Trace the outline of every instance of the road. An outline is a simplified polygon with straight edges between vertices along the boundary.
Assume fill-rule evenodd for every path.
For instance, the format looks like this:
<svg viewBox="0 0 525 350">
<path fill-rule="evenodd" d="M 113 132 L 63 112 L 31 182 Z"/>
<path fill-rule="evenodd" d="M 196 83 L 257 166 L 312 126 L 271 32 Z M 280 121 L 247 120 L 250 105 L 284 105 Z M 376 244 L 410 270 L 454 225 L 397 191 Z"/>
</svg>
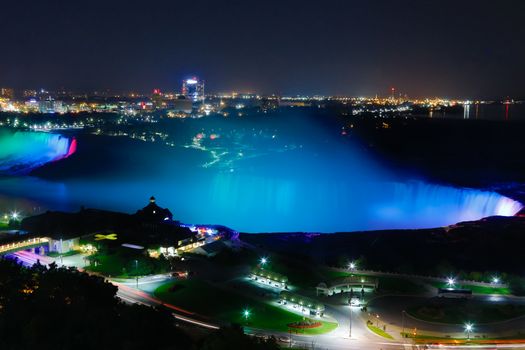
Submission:
<svg viewBox="0 0 525 350">
<path fill-rule="evenodd" d="M 409 296 L 386 296 L 377 298 L 370 303 L 368 308 L 370 313 L 380 315 L 382 320 L 386 321 L 387 327 L 394 327 L 398 329 L 402 328 L 403 317 L 402 312 L 413 306 L 421 303 L 428 298 Z M 472 335 L 473 337 L 485 335 L 487 338 L 491 338 L 509 336 L 516 336 L 519 330 L 525 330 L 525 317 L 519 317 L 510 320 L 487 324 L 476 324 Z M 445 325 L 437 323 L 427 322 L 415 319 L 405 314 L 404 321 L 406 330 L 417 328 L 420 334 L 447 336 L 454 338 L 465 337 L 463 330 L 463 325 Z M 475 295 L 471 299 L 498 304 L 505 304 L 511 302 L 515 305 L 517 304 L 524 305 L 525 301 L 523 298 L 517 298 L 506 296 Z"/>
<path fill-rule="evenodd" d="M 353 308 L 352 337 L 349 339 L 349 319 L 350 313 L 349 306 L 335 306 L 327 305 L 326 312 L 338 321 L 339 327 L 331 333 L 315 336 L 293 335 L 286 333 L 249 328 L 244 329 L 247 334 L 254 335 L 274 336 L 285 344 L 289 344 L 295 348 L 302 347 L 309 349 L 389 350 L 400 349 L 406 350 L 425 349 L 422 345 L 413 345 L 410 340 L 402 340 L 388 341 L 373 333 L 366 326 L 366 319 L 368 314 L 363 314 L 358 308 Z M 132 279 L 128 280 L 120 280 L 110 279 L 109 281 L 118 287 L 117 296 L 126 303 L 143 305 L 155 307 L 160 306 L 168 308 L 176 320 L 188 325 L 205 329 L 216 330 L 221 326 L 219 323 L 174 305 L 165 303 L 154 297 L 150 294 L 157 286 L 170 279 L 170 275 L 157 275 L 139 278 L 137 289 L 137 281 Z M 42 264 L 49 264 L 59 259 L 42 256 L 25 251 L 21 251 L 11 255 L 17 257 L 24 265 L 31 266 L 39 260 Z M 427 348 L 448 349 L 525 349 L 525 345 L 503 344 L 501 345 L 455 346 L 436 346 Z M 393 319 L 401 317 L 394 310 L 392 315 L 386 315 L 385 318 Z M 404 302 L 394 302 L 399 307 L 403 308 Z M 71 262 L 77 263 L 83 259 L 72 259 Z"/>
</svg>

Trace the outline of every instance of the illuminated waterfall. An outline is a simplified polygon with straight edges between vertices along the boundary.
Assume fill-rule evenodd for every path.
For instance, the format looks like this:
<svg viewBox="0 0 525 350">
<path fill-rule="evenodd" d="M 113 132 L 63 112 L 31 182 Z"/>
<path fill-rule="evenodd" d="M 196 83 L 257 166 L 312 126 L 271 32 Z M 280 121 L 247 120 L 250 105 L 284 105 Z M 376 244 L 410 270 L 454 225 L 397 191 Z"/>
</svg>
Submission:
<svg viewBox="0 0 525 350">
<path fill-rule="evenodd" d="M 47 163 L 69 157 L 76 151 L 76 140 L 65 137 L 57 134 L 38 132 L 18 132 L 12 133 L 3 130 L 0 134 L 0 174 L 24 174 Z"/>
<path fill-rule="evenodd" d="M 324 232 L 393 229 L 426 228 L 445 226 L 463 221 L 477 220 L 489 216 L 511 216 L 517 213 L 523 206 L 518 202 L 494 192 L 432 184 L 421 181 L 391 182 L 379 180 L 373 181 L 340 182 L 325 181 L 319 178 L 306 181 L 302 179 L 284 180 L 261 178 L 256 179 L 227 174 L 216 177 L 211 196 L 205 208 L 221 217 L 231 218 L 237 229 L 260 232 L 275 231 L 313 231 Z"/>
<path fill-rule="evenodd" d="M 50 208 L 77 210 L 80 205 L 106 209 L 133 212 L 152 194 L 159 196 L 163 205 L 173 210 L 177 218 L 188 223 L 219 223 L 244 232 L 275 232 L 296 231 L 323 232 L 438 227 L 495 215 L 512 216 L 522 208 L 521 204 L 495 192 L 428 183 L 423 180 L 412 180 L 395 177 L 381 166 L 375 166 L 357 151 L 345 149 L 340 153 L 326 152 L 319 156 L 313 156 L 306 151 L 298 150 L 269 157 L 254 158 L 238 164 L 236 170 L 226 172 L 219 168 L 203 168 L 194 151 L 179 150 L 153 145 L 142 153 L 143 143 L 132 144 L 111 138 L 112 154 L 123 161 L 107 163 L 102 174 L 98 176 L 79 174 L 71 178 L 61 178 L 59 183 L 25 176 L 0 178 L 0 193 L 37 200 Z M 31 132 L 4 133 L 0 132 L 0 174 L 23 174 L 43 164 L 65 158 L 75 152 L 76 140 L 55 134 Z M 83 152 L 70 162 L 93 164 L 93 155 Z M 53 167 L 59 172 L 65 162 L 57 162 Z M 87 139 L 96 143 L 100 139 Z"/>
</svg>

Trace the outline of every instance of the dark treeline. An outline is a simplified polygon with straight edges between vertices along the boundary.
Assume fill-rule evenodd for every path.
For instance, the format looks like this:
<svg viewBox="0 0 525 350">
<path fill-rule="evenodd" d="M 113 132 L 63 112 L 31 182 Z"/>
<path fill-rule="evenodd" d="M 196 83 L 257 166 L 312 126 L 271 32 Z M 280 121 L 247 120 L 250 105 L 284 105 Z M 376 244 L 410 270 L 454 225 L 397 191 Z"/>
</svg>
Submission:
<svg viewBox="0 0 525 350">
<path fill-rule="evenodd" d="M 48 267 L 38 264 L 30 268 L 23 267 L 13 260 L 1 259 L 0 264 L 0 350 L 13 350 L 37 348 L 42 350 L 95 349 L 153 349 L 157 350 L 194 349 L 278 349 L 274 339 L 264 341 L 244 335 L 242 329 L 234 327 L 224 329 L 198 337 L 184 332 L 175 324 L 174 319 L 168 311 L 143 306 L 123 304 L 116 296 L 117 288 L 101 278 L 82 273 L 72 268 L 59 268 L 54 265 Z"/>
</svg>

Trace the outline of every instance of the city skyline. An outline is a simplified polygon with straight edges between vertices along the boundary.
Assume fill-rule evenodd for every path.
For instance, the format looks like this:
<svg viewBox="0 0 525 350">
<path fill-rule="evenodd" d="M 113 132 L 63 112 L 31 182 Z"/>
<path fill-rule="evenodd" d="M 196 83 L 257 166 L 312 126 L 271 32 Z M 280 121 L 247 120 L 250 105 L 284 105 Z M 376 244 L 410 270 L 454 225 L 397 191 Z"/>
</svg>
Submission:
<svg viewBox="0 0 525 350">
<path fill-rule="evenodd" d="M 439 6 L 429 1 L 409 1 L 362 3 L 332 1 L 326 5 L 311 1 L 279 3 L 275 2 L 220 2 L 200 1 L 189 3 L 158 1 L 146 6 L 136 2 L 91 2 L 89 7 L 57 1 L 30 4 L 25 1 L 7 4 L 0 17 L 0 30 L 11 34 L 4 38 L 5 51 L 0 58 L 0 87 L 29 88 L 130 91 L 173 90 L 190 73 L 206 79 L 207 91 L 248 91 L 262 94 L 371 96 L 387 94 L 390 87 L 412 97 L 438 96 L 475 99 L 524 98 L 525 90 L 521 83 L 525 77 L 525 51 L 520 39 L 525 33 L 525 27 L 520 18 L 524 5 L 520 1 L 507 0 L 495 7 L 490 1 L 441 2 Z"/>
</svg>

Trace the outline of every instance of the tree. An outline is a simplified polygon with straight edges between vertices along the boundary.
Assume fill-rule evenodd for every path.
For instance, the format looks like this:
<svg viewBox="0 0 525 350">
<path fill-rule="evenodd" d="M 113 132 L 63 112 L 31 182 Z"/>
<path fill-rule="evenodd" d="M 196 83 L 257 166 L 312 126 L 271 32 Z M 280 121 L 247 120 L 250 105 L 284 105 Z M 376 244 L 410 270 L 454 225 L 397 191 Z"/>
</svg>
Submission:
<svg viewBox="0 0 525 350">
<path fill-rule="evenodd" d="M 72 268 L 57 267 L 54 263 L 47 267 L 37 263 L 31 268 L 22 267 L 15 261 L 2 259 L 0 265 L 0 349 L 26 349 L 30 348 L 49 349 L 99 349 L 103 348 L 120 349 L 188 349 L 192 347 L 190 339 L 176 327 L 170 314 L 150 307 L 124 304 L 116 297 L 117 287 L 101 278 L 82 273 Z"/>
</svg>

